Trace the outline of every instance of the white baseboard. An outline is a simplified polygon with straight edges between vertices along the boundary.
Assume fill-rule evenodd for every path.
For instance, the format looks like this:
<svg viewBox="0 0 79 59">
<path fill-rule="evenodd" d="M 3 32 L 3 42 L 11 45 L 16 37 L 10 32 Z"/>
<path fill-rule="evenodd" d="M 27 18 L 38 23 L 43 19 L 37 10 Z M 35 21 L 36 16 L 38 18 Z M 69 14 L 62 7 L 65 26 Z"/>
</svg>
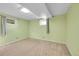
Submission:
<svg viewBox="0 0 79 59">
<path fill-rule="evenodd" d="M 39 40 L 48 41 L 57 43 L 62 44 L 66 44 L 64 42 L 60 42 L 52 40 L 44 39 L 35 38 L 29 37 L 29 39 L 35 39 Z"/>
<path fill-rule="evenodd" d="M 23 37 L 25 38 L 18 39 L 5 43 L 1 45 L 0 46 L 5 46 L 16 42 L 22 40 L 29 38 L 27 37 Z"/>
<path fill-rule="evenodd" d="M 25 37 L 23 38 L 22 38 L 14 40 L 11 41 L 6 43 L 6 42 L 0 45 L 1 46 L 5 46 L 16 42 L 21 40 L 28 39 L 36 39 L 41 40 L 54 42 L 62 44 L 66 44 L 62 42 L 62 43 L 56 41 L 50 40 L 41 39 L 29 37 Z"/>
</svg>

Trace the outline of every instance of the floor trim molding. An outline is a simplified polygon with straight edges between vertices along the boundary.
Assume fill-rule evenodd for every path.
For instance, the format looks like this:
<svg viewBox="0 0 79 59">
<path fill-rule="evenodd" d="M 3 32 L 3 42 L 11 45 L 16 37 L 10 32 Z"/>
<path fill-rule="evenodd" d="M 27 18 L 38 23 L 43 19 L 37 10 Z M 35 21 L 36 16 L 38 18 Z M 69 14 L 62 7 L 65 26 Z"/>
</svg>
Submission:
<svg viewBox="0 0 79 59">
<path fill-rule="evenodd" d="M 28 39 L 28 36 L 27 38 L 23 38 L 14 40 L 7 43 L 5 43 L 1 45 L 0 44 L 0 48 L 2 46 L 6 46 L 10 44 L 12 44 L 19 41 L 26 39 Z"/>
<path fill-rule="evenodd" d="M 39 40 L 51 42 L 63 45 L 65 45 L 65 43 L 56 42 L 56 41 L 47 40 L 35 38 L 28 37 L 28 39 L 32 39 Z"/>
</svg>

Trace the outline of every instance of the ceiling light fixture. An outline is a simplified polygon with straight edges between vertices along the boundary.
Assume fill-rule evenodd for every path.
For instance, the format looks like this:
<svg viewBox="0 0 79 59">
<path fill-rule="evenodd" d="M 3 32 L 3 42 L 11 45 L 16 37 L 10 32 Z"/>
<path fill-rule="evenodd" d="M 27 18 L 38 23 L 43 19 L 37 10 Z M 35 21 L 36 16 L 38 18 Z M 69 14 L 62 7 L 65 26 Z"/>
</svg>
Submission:
<svg viewBox="0 0 79 59">
<path fill-rule="evenodd" d="M 31 11 L 26 8 L 22 8 L 21 11 L 25 13 L 31 13 L 29 12 Z"/>
</svg>

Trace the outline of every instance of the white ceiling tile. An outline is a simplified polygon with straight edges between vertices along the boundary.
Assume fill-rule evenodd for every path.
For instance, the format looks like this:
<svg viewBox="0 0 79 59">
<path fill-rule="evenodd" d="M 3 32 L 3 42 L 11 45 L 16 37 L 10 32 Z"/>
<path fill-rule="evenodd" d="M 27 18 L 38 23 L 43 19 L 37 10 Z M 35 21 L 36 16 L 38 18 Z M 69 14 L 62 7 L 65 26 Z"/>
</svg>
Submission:
<svg viewBox="0 0 79 59">
<path fill-rule="evenodd" d="M 37 19 L 38 18 L 43 16 L 41 15 L 45 15 L 48 17 L 46 18 L 53 16 L 61 15 L 65 14 L 68 10 L 69 8 L 69 4 L 63 3 L 0 3 L 0 13 L 8 14 L 9 15 L 19 18 L 23 18 L 29 20 L 33 19 Z M 20 11 L 20 7 L 21 9 L 23 7 L 27 8 L 32 12 L 30 13 L 24 13 Z"/>
</svg>

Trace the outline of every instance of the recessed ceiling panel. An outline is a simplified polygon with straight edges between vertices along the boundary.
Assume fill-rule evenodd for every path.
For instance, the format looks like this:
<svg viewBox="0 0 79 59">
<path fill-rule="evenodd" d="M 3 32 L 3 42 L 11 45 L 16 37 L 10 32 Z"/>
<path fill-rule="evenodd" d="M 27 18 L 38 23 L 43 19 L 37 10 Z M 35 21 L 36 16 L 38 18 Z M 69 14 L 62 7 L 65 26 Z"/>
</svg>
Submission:
<svg viewBox="0 0 79 59">
<path fill-rule="evenodd" d="M 46 15 L 48 17 L 46 18 L 51 17 L 51 15 L 47 9 L 47 8 L 44 3 L 21 3 L 21 5 L 27 8 L 33 12 L 33 13 L 39 17 L 43 16 L 41 15 Z"/>
<path fill-rule="evenodd" d="M 13 16 L 19 18 L 23 18 L 28 20 L 32 19 L 30 20 L 35 19 L 37 19 L 44 16 L 48 18 L 49 17 L 54 16 L 61 15 L 65 14 L 68 10 L 69 8 L 69 4 L 63 3 L 0 3 L 0 13 L 1 13 Z M 21 8 L 26 8 L 32 12 L 29 13 L 23 13 L 21 10 Z"/>
<path fill-rule="evenodd" d="M 70 4 L 66 3 L 46 3 L 46 5 L 49 11 L 52 16 L 62 15 L 66 13 L 68 11 L 69 7 Z"/>
<path fill-rule="evenodd" d="M 1 13 L 9 15 L 20 18 L 29 19 L 35 19 L 37 17 L 31 13 L 25 13 L 21 12 L 20 7 L 24 7 L 19 4 L 13 3 L 0 3 L 0 13 Z"/>
</svg>

